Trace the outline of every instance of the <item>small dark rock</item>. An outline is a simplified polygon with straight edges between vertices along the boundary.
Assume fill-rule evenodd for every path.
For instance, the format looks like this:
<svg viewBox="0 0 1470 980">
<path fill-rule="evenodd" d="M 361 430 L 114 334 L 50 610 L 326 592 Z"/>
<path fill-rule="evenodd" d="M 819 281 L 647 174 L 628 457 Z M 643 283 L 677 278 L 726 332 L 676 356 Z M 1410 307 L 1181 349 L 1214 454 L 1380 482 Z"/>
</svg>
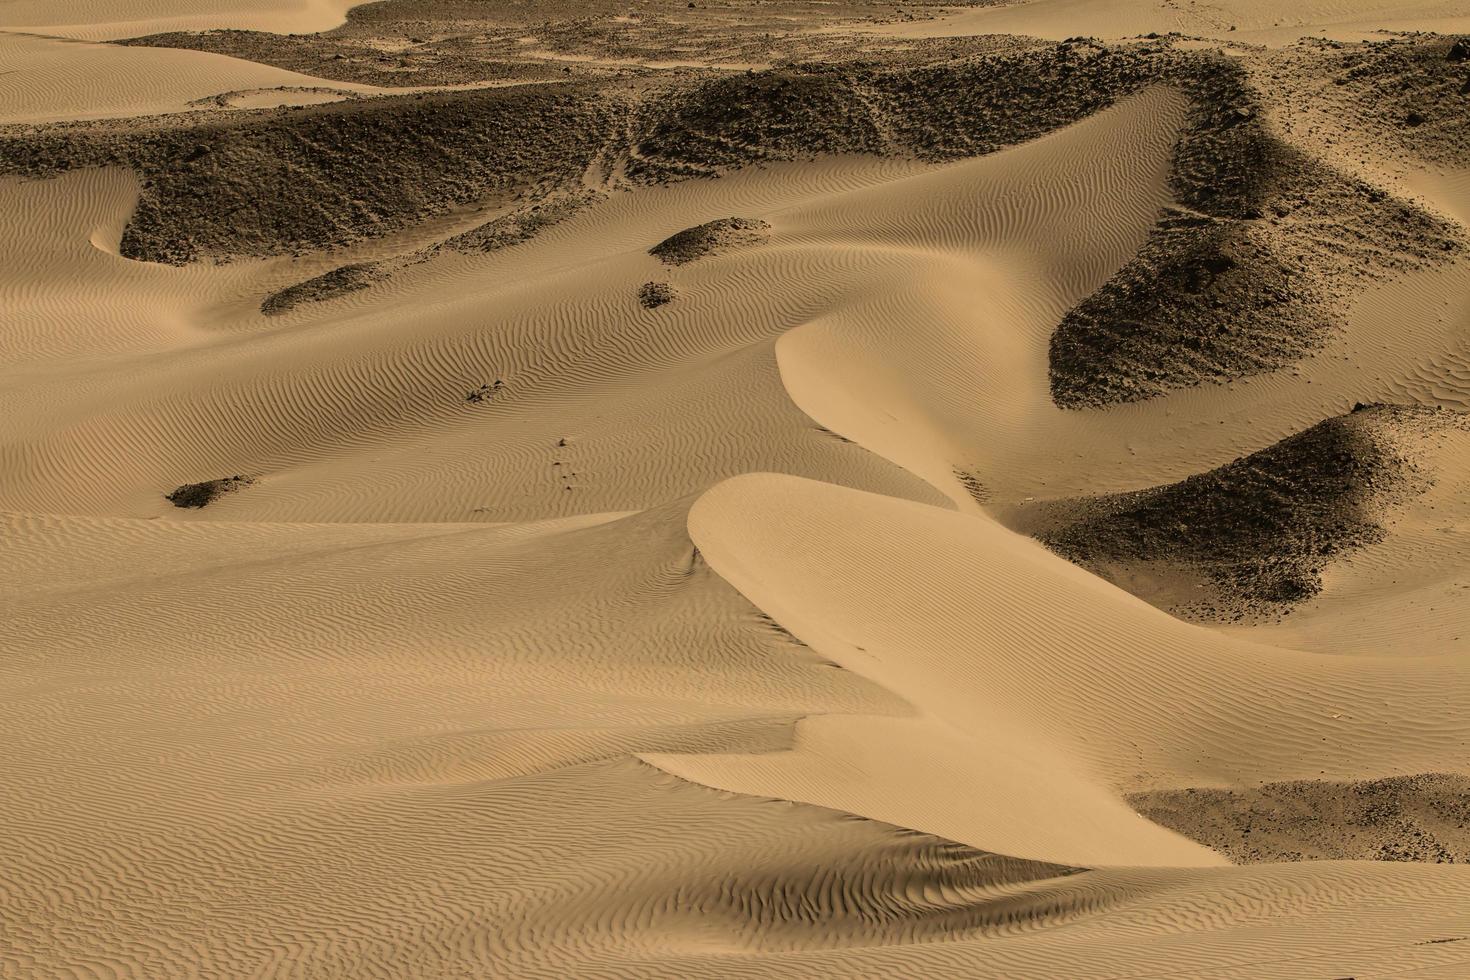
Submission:
<svg viewBox="0 0 1470 980">
<path fill-rule="evenodd" d="M 252 478 L 242 475 L 234 476 L 179 486 L 164 497 L 179 508 L 202 508 L 222 494 L 232 492 L 255 482 Z"/>
<path fill-rule="evenodd" d="M 681 231 L 660 242 L 649 250 L 650 254 L 671 265 L 681 265 L 724 250 L 758 244 L 767 240 L 770 227 L 767 222 L 757 219 L 730 217 L 715 220 Z"/>
<path fill-rule="evenodd" d="M 641 305 L 647 309 L 653 309 L 664 305 L 672 301 L 676 295 L 674 287 L 667 282 L 651 282 L 643 283 L 639 290 L 638 298 Z"/>
</svg>

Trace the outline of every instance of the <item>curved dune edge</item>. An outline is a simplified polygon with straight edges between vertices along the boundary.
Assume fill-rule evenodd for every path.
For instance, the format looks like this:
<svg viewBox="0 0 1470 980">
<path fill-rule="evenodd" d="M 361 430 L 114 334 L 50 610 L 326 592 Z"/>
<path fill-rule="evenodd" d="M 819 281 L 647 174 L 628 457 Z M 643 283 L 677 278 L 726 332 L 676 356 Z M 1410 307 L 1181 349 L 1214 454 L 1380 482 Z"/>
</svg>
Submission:
<svg viewBox="0 0 1470 980">
<path fill-rule="evenodd" d="M 783 240 L 833 245 L 835 216 L 862 213 L 864 228 L 880 231 L 884 247 L 907 257 L 913 271 L 849 292 L 822 316 L 785 333 L 775 345 L 783 383 L 793 402 L 817 421 L 922 477 L 966 507 L 972 496 L 956 479 L 956 469 L 977 456 L 976 446 L 1025 440 L 1038 418 L 1064 429 L 1072 421 L 1057 410 L 1046 387 L 1045 348 L 1059 313 L 1096 288 L 1132 256 L 1171 197 L 1165 181 L 1187 103 L 1182 93 L 1161 86 L 1145 91 L 1087 119 L 1028 144 L 910 178 L 899 185 L 855 191 L 782 214 L 778 224 Z"/>
<path fill-rule="evenodd" d="M 275 33 L 310 33 L 328 30 L 343 24 L 350 9 L 361 4 L 362 0 L 147 0 L 141 3 L 130 0 L 16 0 L 5 7 L 6 30 L 89 40 L 109 40 L 168 30 L 203 30 L 226 29 L 257 30 Z"/>
<path fill-rule="evenodd" d="M 956 837 L 986 850 L 1067 864 L 1213 863 L 1206 855 L 1138 823 L 1132 827 L 1106 800 L 1138 789 L 1310 777 L 1338 778 L 1463 768 L 1461 747 L 1470 727 L 1457 705 L 1470 690 L 1470 669 L 1450 657 L 1422 660 L 1411 673 L 1387 658 L 1346 660 L 1254 645 L 1182 623 L 1071 565 L 989 519 L 786 476 L 758 473 L 728 480 L 701 496 L 690 512 L 689 533 L 713 569 L 816 652 L 876 682 L 913 705 L 917 720 L 825 719 L 803 723 L 794 753 L 754 758 L 649 758 L 652 762 L 699 782 L 805 799 Z M 864 767 L 892 779 L 927 767 L 896 799 L 873 789 Z M 973 796 L 958 806 L 956 794 L 995 787 L 1005 806 L 980 811 Z M 933 757 L 901 747 L 905 731 L 926 730 L 925 754 L 937 743 L 954 746 Z M 1109 830 L 1081 841 L 1077 824 Z M 1395 702 L 1420 706 L 1411 718 L 1392 708 Z"/>
<path fill-rule="evenodd" d="M 135 48 L 0 31 L 0 55 L 11 69 L 36 79 L 33 84 L 8 93 L 0 113 L 0 124 L 117 118 L 189 111 L 200 99 L 229 93 L 288 88 L 329 86 L 345 95 L 377 91 L 372 86 L 331 82 L 303 74 L 217 54 L 184 50 Z"/>
</svg>

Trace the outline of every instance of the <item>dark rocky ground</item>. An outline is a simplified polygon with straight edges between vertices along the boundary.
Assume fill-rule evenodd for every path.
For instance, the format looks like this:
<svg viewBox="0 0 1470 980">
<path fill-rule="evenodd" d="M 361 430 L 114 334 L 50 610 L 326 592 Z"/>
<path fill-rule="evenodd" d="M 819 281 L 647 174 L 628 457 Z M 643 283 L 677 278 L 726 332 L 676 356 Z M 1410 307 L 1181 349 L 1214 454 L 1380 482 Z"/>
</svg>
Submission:
<svg viewBox="0 0 1470 980">
<path fill-rule="evenodd" d="M 488 252 L 529 241 L 542 231 L 579 212 L 602 197 L 600 193 L 586 189 L 576 189 L 566 193 L 553 194 L 493 219 L 468 231 L 445 240 L 439 247 L 465 252 Z"/>
<path fill-rule="evenodd" d="M 130 258 L 169 263 L 317 250 L 380 236 L 495 195 L 532 197 L 577 180 L 614 130 L 619 113 L 594 85 L 573 82 L 353 101 L 280 110 L 193 114 L 129 123 L 93 123 L 10 130 L 0 136 L 0 171 L 38 175 L 89 166 L 121 166 L 139 173 L 144 191 L 121 240 L 122 253 Z"/>
<path fill-rule="evenodd" d="M 287 35 L 235 30 L 154 34 L 118 43 L 193 49 L 228 55 L 334 80 L 386 86 L 411 86 L 559 80 L 568 76 L 604 79 L 638 74 L 644 64 L 688 63 L 764 67 L 778 61 L 839 57 L 852 46 L 848 38 L 803 30 L 807 27 L 912 20 L 957 7 L 982 5 L 993 0 L 921 0 L 899 3 L 892 0 L 708 0 L 643 0 L 635 6 L 620 0 L 509 0 L 492 4 L 477 0 L 389 0 L 353 7 L 342 27 L 319 34 Z"/>
<path fill-rule="evenodd" d="M 1470 40 L 1432 35 L 1411 35 L 1362 46 L 1327 41 L 1290 53 L 1271 81 L 1295 88 L 1344 132 L 1357 132 L 1370 141 L 1410 158 L 1462 168 L 1470 157 L 1470 60 L 1464 56 Z M 1292 69 L 1309 62 L 1314 69 L 1309 73 Z"/>
<path fill-rule="evenodd" d="M 261 312 L 268 316 L 282 315 L 302 303 L 323 301 L 364 289 L 383 278 L 383 274 L 374 264 L 353 264 L 337 268 L 269 295 L 261 304 Z"/>
<path fill-rule="evenodd" d="M 682 265 L 719 252 L 760 243 L 768 239 L 769 224 L 762 220 L 735 217 L 717 219 L 680 231 L 653 246 L 648 252 L 668 265 Z"/>
<path fill-rule="evenodd" d="M 1237 789 L 1187 789 L 1133 794 L 1128 801 L 1142 816 L 1223 853 L 1237 864 L 1308 860 L 1365 860 L 1464 863 L 1470 860 L 1470 776 L 1431 773 L 1354 782 L 1290 781 Z"/>
<path fill-rule="evenodd" d="M 903 43 L 805 31 L 810 24 L 901 17 L 926 11 L 863 0 L 820 9 L 805 0 L 778 3 L 650 4 L 635 17 L 616 5 L 534 2 L 488 5 L 468 0 L 393 0 L 354 9 L 344 27 L 321 35 L 281 36 L 232 31 L 147 38 L 135 41 L 219 50 L 331 77 L 419 84 L 536 77 L 529 85 L 363 99 L 278 110 L 215 110 L 154 119 L 0 128 L 0 172 L 41 176 L 79 167 L 117 165 L 139 173 L 144 191 L 120 246 L 127 257 L 175 264 L 336 248 L 402 230 L 431 217 L 492 204 L 504 214 L 439 246 L 476 252 L 522 242 L 610 189 L 713 175 L 752 164 L 844 152 L 898 155 L 939 162 L 993 152 L 1078 121 L 1151 84 L 1177 85 L 1193 103 L 1170 176 L 1177 201 L 1130 264 L 1064 316 L 1051 341 L 1050 380 L 1055 402 L 1069 409 L 1096 408 L 1277 369 L 1320 347 L 1340 323 L 1345 300 L 1366 283 L 1464 253 L 1468 242 L 1456 226 L 1287 140 L 1269 118 L 1279 100 L 1319 90 L 1335 125 L 1407 157 L 1462 161 L 1470 141 L 1470 63 L 1453 57 L 1455 39 L 1419 36 L 1353 45 L 1321 41 L 1242 57 L 1179 47 L 1171 36 L 1117 44 L 990 37 Z M 708 58 L 698 38 L 727 40 L 719 54 L 737 58 L 741 38 L 759 38 L 769 69 L 651 68 L 644 64 Z M 601 59 L 548 65 L 547 52 Z"/>
<path fill-rule="evenodd" d="M 1181 207 L 1167 212 L 1135 260 L 1066 315 L 1051 338 L 1050 379 L 1054 400 L 1064 408 L 1100 407 L 1154 397 L 1173 389 L 1243 377 L 1277 369 L 1320 347 L 1340 323 L 1343 300 L 1363 283 L 1462 254 L 1468 245 L 1463 230 L 1285 141 L 1265 122 L 1267 98 L 1243 68 L 1198 75 L 1192 122 L 1177 151 L 1171 180 Z M 1403 56 L 1399 45 L 1357 45 L 1359 62 L 1389 73 Z M 1325 70 L 1310 53 L 1297 51 L 1290 71 L 1277 67 L 1265 79 L 1316 77 Z M 1439 100 L 1439 86 L 1406 87 L 1398 97 L 1415 104 Z M 1422 57 L 1443 60 L 1441 39 L 1419 45 Z M 1470 122 L 1462 115 L 1457 128 L 1470 137 Z"/>
<path fill-rule="evenodd" d="M 179 508 L 202 508 L 222 495 L 237 491 L 255 482 L 253 478 L 241 474 L 192 484 L 181 485 L 164 497 Z"/>
<path fill-rule="evenodd" d="M 655 281 L 650 281 L 643 284 L 638 291 L 638 298 L 640 305 L 646 309 L 654 309 L 672 302 L 677 297 L 677 292 L 671 283 Z"/>
<path fill-rule="evenodd" d="M 1038 503 L 1024 510 L 1020 524 L 1059 554 L 1183 616 L 1201 620 L 1237 620 L 1278 614 L 1320 592 L 1322 570 L 1331 562 L 1382 538 L 1386 510 L 1429 486 L 1426 472 L 1394 447 L 1395 430 L 1470 424 L 1458 413 L 1425 408 L 1373 405 L 1327 420 L 1263 450 L 1177 483 L 1128 493 Z"/>
</svg>

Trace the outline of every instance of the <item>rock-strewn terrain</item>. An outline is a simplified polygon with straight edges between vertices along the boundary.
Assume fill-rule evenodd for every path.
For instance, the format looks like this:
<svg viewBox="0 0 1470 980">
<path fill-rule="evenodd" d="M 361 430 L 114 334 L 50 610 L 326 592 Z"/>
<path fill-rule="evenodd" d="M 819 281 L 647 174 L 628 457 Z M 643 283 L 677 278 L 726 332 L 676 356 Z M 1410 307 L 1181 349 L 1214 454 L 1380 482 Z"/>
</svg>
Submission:
<svg viewBox="0 0 1470 980">
<path fill-rule="evenodd" d="M 1466 417 L 1457 413 L 1383 405 L 1365 405 L 1226 465 L 1170 485 L 1088 499 L 1049 502 L 1032 507 L 1025 521 L 1052 550 L 1103 575 L 1153 592 L 1174 612 L 1206 619 L 1276 614 L 1320 592 L 1322 570 L 1330 563 L 1383 538 L 1386 515 L 1407 496 L 1424 492 L 1429 476 L 1396 449 L 1395 431 L 1467 427 Z"/>
</svg>

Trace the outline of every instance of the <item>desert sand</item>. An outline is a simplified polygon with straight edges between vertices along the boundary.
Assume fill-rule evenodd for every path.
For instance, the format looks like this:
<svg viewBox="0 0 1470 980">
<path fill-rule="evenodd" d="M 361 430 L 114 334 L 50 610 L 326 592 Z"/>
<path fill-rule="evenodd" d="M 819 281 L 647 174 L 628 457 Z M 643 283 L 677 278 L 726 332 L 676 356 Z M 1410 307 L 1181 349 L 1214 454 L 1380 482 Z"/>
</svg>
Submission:
<svg viewBox="0 0 1470 980">
<path fill-rule="evenodd" d="M 170 0 L 15 3 L 0 15 L 0 978 L 485 977 L 1464 978 L 1470 971 L 1470 94 L 1470 7 L 1463 3 L 1051 0 L 975 4 L 572 2 Z"/>
</svg>

